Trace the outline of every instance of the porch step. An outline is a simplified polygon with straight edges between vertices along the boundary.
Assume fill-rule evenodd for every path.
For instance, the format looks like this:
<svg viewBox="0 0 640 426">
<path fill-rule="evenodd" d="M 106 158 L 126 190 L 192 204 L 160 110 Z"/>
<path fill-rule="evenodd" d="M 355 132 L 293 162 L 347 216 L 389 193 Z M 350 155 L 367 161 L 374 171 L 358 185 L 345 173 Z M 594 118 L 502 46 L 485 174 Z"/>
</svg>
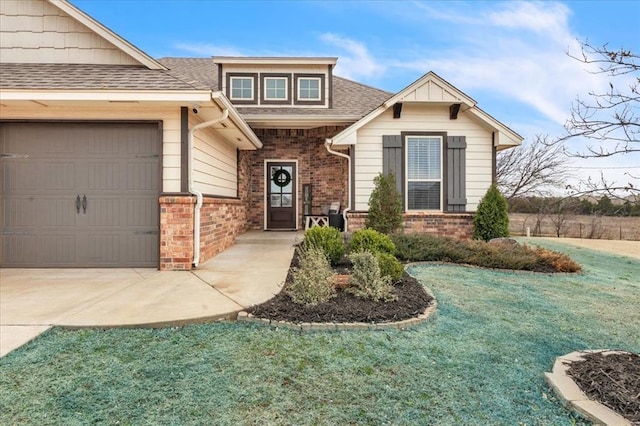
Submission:
<svg viewBox="0 0 640 426">
<path fill-rule="evenodd" d="M 271 245 L 269 246 L 277 245 L 292 246 L 302 241 L 303 240 L 304 232 L 300 231 L 249 231 L 237 237 L 235 244 Z"/>
</svg>

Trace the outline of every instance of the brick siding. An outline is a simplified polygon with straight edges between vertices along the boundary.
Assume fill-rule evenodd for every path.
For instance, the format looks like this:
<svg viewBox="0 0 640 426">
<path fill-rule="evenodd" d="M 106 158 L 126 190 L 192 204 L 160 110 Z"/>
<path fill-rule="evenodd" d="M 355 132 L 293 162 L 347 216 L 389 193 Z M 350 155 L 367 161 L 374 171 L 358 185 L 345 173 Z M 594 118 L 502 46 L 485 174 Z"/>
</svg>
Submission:
<svg viewBox="0 0 640 426">
<path fill-rule="evenodd" d="M 193 195 L 178 196 L 160 196 L 160 270 L 188 270 L 192 269 L 193 251 L 193 231 L 194 211 L 196 199 Z M 202 263 L 231 246 L 237 236 L 246 230 L 246 203 L 239 199 L 231 199 L 204 197 L 200 215 L 200 262 Z"/>
<path fill-rule="evenodd" d="M 471 239 L 473 232 L 473 214 L 459 213 L 453 214 L 443 213 L 439 214 L 429 213 L 405 213 L 404 218 L 403 231 L 406 233 L 427 234 L 437 236 L 446 236 L 459 239 Z M 352 232 L 356 230 L 364 228 L 367 213 L 362 212 L 347 213 L 348 221 L 348 231 Z"/>
<path fill-rule="evenodd" d="M 339 200 L 344 208 L 347 204 L 348 191 L 347 186 L 348 179 L 347 160 L 327 152 L 324 143 L 326 138 L 330 138 L 345 128 L 341 126 L 333 126 L 310 129 L 253 129 L 263 143 L 262 150 L 240 152 L 241 162 L 248 161 L 250 173 L 246 176 L 241 169 L 240 185 L 248 188 L 247 207 L 248 228 L 253 229 L 264 229 L 264 216 L 265 212 L 264 197 L 265 172 L 264 165 L 265 160 L 297 160 L 298 164 L 297 200 L 298 206 L 298 227 L 303 228 L 302 193 L 302 185 L 311 183 L 312 187 L 312 213 L 319 214 L 322 206 Z"/>
</svg>

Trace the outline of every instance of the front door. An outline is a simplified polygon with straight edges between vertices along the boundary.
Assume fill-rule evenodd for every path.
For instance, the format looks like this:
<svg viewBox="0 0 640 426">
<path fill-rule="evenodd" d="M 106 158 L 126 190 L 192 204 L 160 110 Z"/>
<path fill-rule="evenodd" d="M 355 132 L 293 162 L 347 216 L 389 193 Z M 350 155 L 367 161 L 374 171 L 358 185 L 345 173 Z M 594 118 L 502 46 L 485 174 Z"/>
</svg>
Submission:
<svg viewBox="0 0 640 426">
<path fill-rule="evenodd" d="M 266 173 L 267 203 L 266 212 L 266 228 L 270 230 L 293 230 L 297 229 L 297 219 L 296 166 L 296 162 L 277 162 L 267 162 Z"/>
</svg>

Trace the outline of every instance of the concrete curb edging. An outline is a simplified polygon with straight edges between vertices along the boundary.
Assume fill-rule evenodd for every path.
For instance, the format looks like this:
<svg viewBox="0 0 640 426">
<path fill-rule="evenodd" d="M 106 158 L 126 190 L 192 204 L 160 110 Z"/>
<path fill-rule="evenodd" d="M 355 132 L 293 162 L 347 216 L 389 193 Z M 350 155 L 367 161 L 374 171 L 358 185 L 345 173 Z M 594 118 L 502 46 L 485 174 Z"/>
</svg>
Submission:
<svg viewBox="0 0 640 426">
<path fill-rule="evenodd" d="M 424 312 L 415 317 L 395 322 L 373 323 L 296 323 L 284 321 L 279 321 L 256 317 L 245 311 L 238 312 L 237 322 L 246 322 L 262 324 L 276 328 L 282 328 L 300 331 L 331 331 L 354 330 L 373 330 L 406 329 L 417 325 L 426 321 L 435 314 L 437 307 L 437 301 L 431 292 L 427 289 L 424 290 L 433 298 L 431 304 L 426 308 Z"/>
<path fill-rule="evenodd" d="M 592 400 L 584 393 L 567 373 L 571 362 L 583 360 L 584 355 L 591 353 L 601 352 L 605 354 L 625 353 L 621 351 L 601 350 L 586 350 L 584 351 L 576 351 L 560 357 L 556 358 L 553 368 L 551 373 L 544 372 L 546 381 L 559 397 L 565 405 L 588 419 L 598 425 L 615 426 L 632 426 L 632 423 L 612 410 L 598 402 Z"/>
</svg>

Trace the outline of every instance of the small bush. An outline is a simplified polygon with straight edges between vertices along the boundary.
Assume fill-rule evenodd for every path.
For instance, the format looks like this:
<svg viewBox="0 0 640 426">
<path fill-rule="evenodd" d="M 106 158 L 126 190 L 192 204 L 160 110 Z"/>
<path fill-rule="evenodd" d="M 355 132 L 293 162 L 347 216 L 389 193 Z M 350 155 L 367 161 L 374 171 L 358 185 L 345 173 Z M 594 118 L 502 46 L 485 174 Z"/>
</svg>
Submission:
<svg viewBox="0 0 640 426">
<path fill-rule="evenodd" d="M 558 272 L 577 272 L 581 270 L 581 266 L 570 258 L 570 257 L 564 254 L 538 247 L 534 250 L 539 262 L 548 265 L 554 270 Z"/>
<path fill-rule="evenodd" d="M 386 253 L 377 253 L 376 256 L 380 269 L 380 272 L 383 277 L 386 276 L 390 277 L 392 283 L 398 282 L 403 277 L 404 271 L 404 267 L 400 261 L 394 256 L 390 254 Z"/>
<path fill-rule="evenodd" d="M 310 247 L 300 249 L 299 256 L 300 267 L 293 271 L 293 281 L 286 287 L 285 291 L 295 303 L 307 305 L 315 305 L 325 302 L 335 295 L 335 291 L 334 286 L 335 276 L 326 256 L 322 250 L 315 246 L 308 246 Z"/>
<path fill-rule="evenodd" d="M 345 254 L 345 248 L 342 236 L 338 229 L 331 227 L 314 227 L 309 229 L 305 232 L 305 236 L 303 244 L 304 248 L 308 248 L 314 246 L 320 249 L 325 255 L 331 264 L 334 265 L 338 264 Z"/>
<path fill-rule="evenodd" d="M 401 227 L 403 221 L 402 202 L 401 196 L 396 187 L 396 180 L 393 174 L 384 174 L 380 173 L 374 180 L 374 188 L 369 199 L 369 209 L 365 224 L 367 228 L 375 229 L 379 232 L 386 234 L 393 233 Z"/>
<path fill-rule="evenodd" d="M 496 238 L 507 237 L 509 234 L 509 226 L 507 202 L 498 189 L 496 184 L 493 183 L 479 204 L 473 220 L 473 238 L 486 241 Z"/>
<path fill-rule="evenodd" d="M 537 263 L 537 258 L 534 252 L 526 246 L 513 246 L 503 243 L 493 243 L 489 244 L 482 241 L 470 241 L 468 244 L 473 253 L 462 261 L 465 263 L 487 268 L 521 270 L 533 270 Z"/>
<path fill-rule="evenodd" d="M 376 301 L 374 302 L 398 300 L 394 292 L 391 283 L 391 278 L 388 276 L 381 276 L 380 268 L 376 258 L 371 252 L 365 251 L 353 254 L 349 257 L 353 264 L 353 268 L 349 287 L 345 290 L 361 298 Z"/>
<path fill-rule="evenodd" d="M 489 243 L 477 240 L 467 241 L 461 241 L 424 235 L 394 235 L 392 238 L 396 246 L 396 256 L 402 261 L 442 261 L 474 265 L 488 268 L 518 270 L 527 270 L 541 272 L 576 272 L 581 270 L 581 266 L 564 254 L 540 248 L 533 249 L 523 244 L 514 245 L 508 242 L 494 241 Z"/>
<path fill-rule="evenodd" d="M 396 257 L 403 261 L 443 261 L 458 262 L 471 254 L 465 242 L 447 238 L 442 238 L 426 235 L 405 234 L 403 235 L 393 235 L 392 240 L 396 247 Z"/>
<path fill-rule="evenodd" d="M 350 252 L 353 253 L 368 251 L 372 253 L 383 253 L 394 254 L 396 250 L 395 246 L 390 237 L 373 229 L 365 228 L 357 231 L 352 234 L 350 242 Z"/>
</svg>

